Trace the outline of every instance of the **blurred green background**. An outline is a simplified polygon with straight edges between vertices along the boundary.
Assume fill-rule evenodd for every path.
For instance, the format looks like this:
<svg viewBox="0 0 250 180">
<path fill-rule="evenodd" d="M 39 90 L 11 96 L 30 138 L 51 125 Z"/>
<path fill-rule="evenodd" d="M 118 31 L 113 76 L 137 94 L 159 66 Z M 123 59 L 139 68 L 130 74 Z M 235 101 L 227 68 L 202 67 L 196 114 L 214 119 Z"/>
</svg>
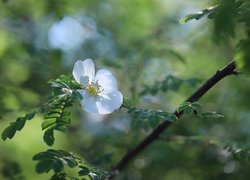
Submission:
<svg viewBox="0 0 250 180">
<path fill-rule="evenodd" d="M 98 68 L 104 67 L 110 69 L 117 79 L 120 91 L 138 107 L 142 108 L 163 109 L 171 112 L 181 103 L 205 80 L 235 57 L 236 53 L 236 46 L 240 40 L 245 38 L 245 28 L 225 12 L 225 17 L 219 22 L 205 18 L 180 25 L 179 20 L 188 14 L 196 12 L 204 8 L 215 4 L 220 1 L 203 1 L 189 0 L 185 1 L 157 0 L 148 1 L 140 0 L 93 0 L 89 1 L 79 0 L 45 0 L 41 1 L 29 0 L 1 0 L 0 6 L 0 132 L 12 121 L 44 103 L 51 89 L 47 83 L 48 79 L 54 79 L 63 74 L 70 75 L 74 64 L 79 59 L 83 60 L 89 58 L 94 60 Z M 147 179 L 189 180 L 194 179 L 247 179 L 250 175 L 248 162 L 236 160 L 232 155 L 222 148 L 206 143 L 188 143 L 164 142 L 160 140 L 155 142 L 130 163 L 117 179 L 130 179 L 134 180 Z M 77 103 L 73 108 L 72 121 L 70 129 L 66 134 L 57 133 L 54 149 L 64 149 L 75 153 L 84 158 L 94 165 L 107 169 L 119 161 L 124 154 L 147 135 L 152 130 L 148 125 L 129 117 L 124 109 L 118 110 L 111 115 L 104 116 L 85 114 Z M 202 119 L 192 115 L 185 115 L 180 121 L 165 132 L 163 136 L 175 135 L 186 136 L 211 136 L 216 138 L 235 141 L 247 147 L 250 141 L 249 137 L 250 133 L 249 105 L 250 80 L 246 70 L 245 74 L 235 77 L 228 77 L 218 84 L 201 99 L 202 111 L 217 111 L 226 117 L 222 119 Z M 41 127 L 42 117 L 37 116 L 34 120 L 28 123 L 22 131 L 17 133 L 13 140 L 0 141 L 0 179 L 12 179 L 42 180 L 51 178 L 51 173 L 38 175 L 35 171 L 35 162 L 31 160 L 33 155 L 48 148 L 43 141 Z M 141 94 L 144 88 L 162 80 L 169 75 L 185 80 L 194 78 L 198 80 L 192 83 L 176 84 L 166 92 Z M 230 23 L 227 19 L 232 20 L 231 26 L 225 26 Z M 232 3 L 237 1 L 227 1 Z"/>
</svg>

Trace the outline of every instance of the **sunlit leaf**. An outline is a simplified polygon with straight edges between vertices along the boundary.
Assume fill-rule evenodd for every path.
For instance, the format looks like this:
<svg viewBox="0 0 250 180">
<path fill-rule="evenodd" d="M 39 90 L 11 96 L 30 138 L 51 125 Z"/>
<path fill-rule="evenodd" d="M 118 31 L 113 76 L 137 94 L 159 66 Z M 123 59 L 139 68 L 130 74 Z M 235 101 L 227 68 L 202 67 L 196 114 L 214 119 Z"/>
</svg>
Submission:
<svg viewBox="0 0 250 180">
<path fill-rule="evenodd" d="M 41 126 L 42 126 L 42 130 L 43 130 L 51 126 L 51 125 L 55 125 L 56 121 L 56 118 L 51 118 L 53 119 L 49 119 L 44 121 L 43 122 Z"/>
<path fill-rule="evenodd" d="M 218 6 L 214 6 L 207 8 L 202 10 L 202 11 L 196 13 L 190 14 L 179 20 L 179 22 L 183 24 L 184 23 L 186 23 L 192 20 L 198 20 L 205 16 L 206 15 L 207 15 L 214 12 L 217 7 Z"/>
</svg>

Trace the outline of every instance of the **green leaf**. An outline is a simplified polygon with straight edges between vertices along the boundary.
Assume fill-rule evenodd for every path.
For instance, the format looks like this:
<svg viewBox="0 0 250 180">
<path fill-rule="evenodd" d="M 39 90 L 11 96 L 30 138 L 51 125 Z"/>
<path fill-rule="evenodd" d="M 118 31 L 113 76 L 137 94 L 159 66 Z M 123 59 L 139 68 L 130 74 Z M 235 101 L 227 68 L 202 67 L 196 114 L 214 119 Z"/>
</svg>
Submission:
<svg viewBox="0 0 250 180">
<path fill-rule="evenodd" d="M 27 113 L 25 116 L 25 119 L 30 120 L 34 118 L 36 113 L 36 111 L 35 111 L 31 113 Z"/>
<path fill-rule="evenodd" d="M 58 130 L 62 132 L 66 132 L 68 128 L 65 124 L 61 123 L 62 124 L 58 124 L 53 128 L 56 130 Z"/>
<path fill-rule="evenodd" d="M 211 111 L 213 112 L 206 112 L 201 114 L 200 116 L 204 118 L 208 118 L 217 119 L 225 117 L 224 116 L 220 114 L 219 114 L 215 111 Z"/>
<path fill-rule="evenodd" d="M 155 127 L 158 125 L 160 120 L 159 117 L 155 116 L 150 116 L 148 119 L 151 126 L 152 127 L 154 128 Z"/>
<path fill-rule="evenodd" d="M 73 79 L 72 80 L 72 76 L 69 76 L 61 75 L 55 80 L 49 80 L 48 83 L 51 84 L 52 87 L 62 89 L 64 88 L 70 90 L 68 91 L 69 93 L 71 89 L 73 90 L 80 89 L 80 85 Z"/>
<path fill-rule="evenodd" d="M 176 122 L 178 118 L 172 113 L 171 113 L 164 111 L 160 110 L 146 109 L 142 109 L 132 108 L 128 110 L 128 113 L 137 121 L 142 120 L 148 120 L 149 125 L 153 128 L 157 126 L 160 122 L 164 120 L 167 121 L 174 123 Z"/>
<path fill-rule="evenodd" d="M 11 123 L 10 126 L 9 126 L 4 130 L 2 134 L 2 139 L 5 141 L 8 137 L 9 139 L 13 138 L 16 132 L 16 123 Z"/>
<path fill-rule="evenodd" d="M 44 136 L 44 141 L 48 144 L 52 145 L 54 142 L 54 136 L 52 131 L 57 130 L 63 132 L 64 132 L 68 129 L 68 125 L 71 123 L 70 116 L 71 112 L 67 109 L 72 106 L 73 102 L 70 95 L 64 96 L 59 95 L 54 93 L 51 98 L 50 102 L 45 106 L 47 106 L 44 112 L 44 116 L 45 120 L 42 124 L 42 130 L 52 129 L 54 130 L 51 130 L 45 131 Z M 63 78 L 59 81 L 64 81 L 66 77 L 61 77 Z"/>
<path fill-rule="evenodd" d="M 11 122 L 8 127 L 6 127 L 4 131 L 2 133 L 2 139 L 5 141 L 7 138 L 12 139 L 14 136 L 16 132 L 17 131 L 18 131 L 22 130 L 26 122 L 26 120 L 30 120 L 35 117 L 36 111 L 35 111 L 31 113 L 27 113 L 24 117 L 18 117 L 15 122 Z"/>
<path fill-rule="evenodd" d="M 52 154 L 50 155 L 57 156 L 64 156 L 64 155 L 61 150 L 49 149 L 45 152 L 44 153 Z"/>
<path fill-rule="evenodd" d="M 197 102 L 193 102 L 192 104 L 191 102 L 191 106 L 195 109 L 197 109 L 201 107 L 201 104 Z"/>
<path fill-rule="evenodd" d="M 16 124 L 16 130 L 20 131 L 24 126 L 26 122 L 26 119 L 24 118 L 19 117 L 18 119 L 17 117 Z"/>
<path fill-rule="evenodd" d="M 123 97 L 123 100 L 122 107 L 127 108 L 128 108 L 128 109 L 132 107 L 132 103 L 131 102 L 128 98 Z"/>
<path fill-rule="evenodd" d="M 46 119 L 52 118 L 56 118 L 61 117 L 61 114 L 57 113 L 52 113 L 54 114 L 47 114 L 43 117 Z"/>
<path fill-rule="evenodd" d="M 79 165 L 78 164 L 74 159 L 68 157 L 64 157 L 66 158 L 62 158 L 66 161 L 66 164 L 71 168 L 73 168 Z"/>
<path fill-rule="evenodd" d="M 50 180 L 68 180 L 68 179 L 69 175 L 67 173 L 63 172 L 59 173 L 56 173 L 52 176 Z M 69 180 L 74 180 L 72 179 L 74 178 L 70 179 Z"/>
<path fill-rule="evenodd" d="M 185 102 L 181 104 L 177 109 L 177 111 L 178 113 L 183 111 L 188 107 L 190 103 L 189 102 Z"/>
<path fill-rule="evenodd" d="M 168 121 L 170 121 L 174 123 L 177 122 L 178 118 L 175 114 L 172 113 L 167 116 Z"/>
<path fill-rule="evenodd" d="M 45 120 L 43 121 L 41 127 L 42 125 L 42 130 L 43 130 L 55 124 L 56 122 L 56 118 L 52 118 L 52 119 Z"/>
<path fill-rule="evenodd" d="M 61 122 L 57 124 L 63 123 L 61 124 L 68 125 L 71 121 L 71 120 L 69 116 L 64 116 L 60 119 L 61 121 Z"/>
<path fill-rule="evenodd" d="M 34 155 L 32 159 L 35 160 L 42 160 L 49 159 L 53 159 L 54 155 L 47 153 L 43 152 L 39 152 L 41 153 L 36 153 L 38 154 Z"/>
<path fill-rule="evenodd" d="M 61 114 L 63 110 L 60 108 L 54 108 L 49 110 L 48 110 L 47 114 L 50 115 L 56 113 L 57 113 Z"/>
<path fill-rule="evenodd" d="M 201 104 L 197 102 L 191 102 L 193 103 L 189 102 L 185 102 L 183 103 L 177 108 L 177 112 L 179 113 L 182 112 L 188 114 L 194 112 L 196 115 L 196 110 L 201 107 Z"/>
<path fill-rule="evenodd" d="M 98 180 L 99 179 L 97 174 L 93 173 L 89 173 L 89 178 L 90 176 L 91 180 Z"/>
<path fill-rule="evenodd" d="M 54 136 L 54 130 L 52 127 L 51 129 L 47 129 L 44 134 L 43 138 L 45 142 L 48 146 L 52 146 L 54 143 L 54 139 L 55 141 Z"/>
<path fill-rule="evenodd" d="M 47 159 L 45 160 L 39 161 L 36 166 L 36 172 L 39 173 L 49 172 L 53 167 L 54 161 L 53 159 Z"/>
<path fill-rule="evenodd" d="M 58 173 L 62 171 L 64 166 L 62 161 L 60 159 L 56 159 L 53 163 L 53 169 L 55 173 Z"/>
<path fill-rule="evenodd" d="M 81 170 L 77 173 L 79 173 L 79 176 L 84 176 L 89 175 L 90 171 L 87 167 L 81 167 Z"/>
<path fill-rule="evenodd" d="M 39 173 L 50 172 L 48 171 L 53 170 L 55 174 L 52 177 L 52 179 L 58 179 L 56 178 L 63 179 L 69 179 L 76 180 L 79 178 L 75 178 L 69 175 L 68 173 L 64 172 L 64 165 L 65 165 L 71 168 L 77 168 L 81 169 L 78 172 L 79 176 L 92 176 L 92 174 L 94 178 L 102 179 L 106 177 L 107 173 L 106 171 L 100 170 L 102 169 L 93 168 L 86 164 L 85 160 L 83 160 L 80 158 L 73 155 L 73 154 L 63 150 L 48 149 L 47 151 L 37 153 L 37 154 L 33 156 L 33 160 L 39 161 L 38 162 L 36 166 L 36 171 Z"/>
<path fill-rule="evenodd" d="M 183 111 L 184 113 L 189 114 L 193 112 L 194 108 L 190 106 L 186 106 L 184 110 Z"/>
</svg>

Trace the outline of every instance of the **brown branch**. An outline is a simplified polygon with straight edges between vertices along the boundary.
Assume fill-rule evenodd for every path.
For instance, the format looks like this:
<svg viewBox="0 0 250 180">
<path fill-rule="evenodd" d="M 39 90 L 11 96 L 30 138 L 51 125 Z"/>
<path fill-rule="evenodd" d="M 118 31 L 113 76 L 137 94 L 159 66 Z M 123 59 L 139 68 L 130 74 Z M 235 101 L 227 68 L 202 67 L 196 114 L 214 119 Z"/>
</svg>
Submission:
<svg viewBox="0 0 250 180">
<path fill-rule="evenodd" d="M 110 179 L 119 174 L 119 173 L 131 160 L 148 146 L 156 140 L 162 132 L 163 133 L 172 123 L 169 121 L 165 120 L 160 124 L 142 141 L 132 149 L 125 154 L 121 160 L 112 168 L 112 173 L 109 178 L 111 178 Z M 198 100 L 208 91 L 218 82 L 225 77 L 233 74 L 237 75 L 236 66 L 235 60 L 234 60 L 230 62 L 230 63 L 220 70 L 219 70 L 212 76 L 185 101 L 188 102 L 194 102 Z M 184 112 L 179 112 L 175 111 L 174 113 L 179 119 L 183 113 Z"/>
</svg>

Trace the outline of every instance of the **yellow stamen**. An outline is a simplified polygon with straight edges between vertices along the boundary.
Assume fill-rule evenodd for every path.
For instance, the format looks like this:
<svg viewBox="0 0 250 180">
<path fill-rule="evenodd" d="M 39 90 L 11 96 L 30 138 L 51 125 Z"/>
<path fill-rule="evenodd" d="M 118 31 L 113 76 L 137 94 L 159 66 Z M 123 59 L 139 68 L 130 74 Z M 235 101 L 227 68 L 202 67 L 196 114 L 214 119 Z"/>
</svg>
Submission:
<svg viewBox="0 0 250 180">
<path fill-rule="evenodd" d="M 86 88 L 86 89 L 90 95 L 96 95 L 94 96 L 98 95 L 98 91 L 97 87 L 96 87 L 93 85 L 88 85 Z"/>
<path fill-rule="evenodd" d="M 97 96 L 99 95 L 102 90 L 100 88 L 101 86 L 97 83 L 99 82 L 89 82 L 88 87 L 87 85 L 86 89 L 90 95 Z"/>
</svg>

